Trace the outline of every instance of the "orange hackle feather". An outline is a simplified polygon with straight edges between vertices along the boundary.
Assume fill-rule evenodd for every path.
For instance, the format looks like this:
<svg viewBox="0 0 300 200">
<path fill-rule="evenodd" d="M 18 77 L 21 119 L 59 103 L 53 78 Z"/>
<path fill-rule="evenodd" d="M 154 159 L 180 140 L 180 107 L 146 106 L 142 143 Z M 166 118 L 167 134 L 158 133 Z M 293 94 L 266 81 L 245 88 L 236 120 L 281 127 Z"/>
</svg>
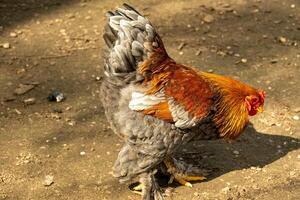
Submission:
<svg viewBox="0 0 300 200">
<path fill-rule="evenodd" d="M 214 121 L 219 130 L 220 136 L 226 138 L 230 139 L 234 139 L 238 137 L 246 126 L 248 122 L 248 113 L 245 102 L 245 98 L 249 95 L 256 95 L 256 90 L 250 86 L 243 83 L 237 80 L 232 79 L 228 77 L 209 73 L 200 72 L 199 74 L 211 82 L 213 86 L 218 94 L 218 99 L 216 104 L 217 110 Z"/>
</svg>

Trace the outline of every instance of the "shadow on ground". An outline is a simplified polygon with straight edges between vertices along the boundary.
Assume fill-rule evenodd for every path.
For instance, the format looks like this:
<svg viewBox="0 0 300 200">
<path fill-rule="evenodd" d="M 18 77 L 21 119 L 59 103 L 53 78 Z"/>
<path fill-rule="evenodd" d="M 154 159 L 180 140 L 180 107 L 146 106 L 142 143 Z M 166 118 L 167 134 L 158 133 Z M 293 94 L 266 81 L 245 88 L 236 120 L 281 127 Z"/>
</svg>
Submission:
<svg viewBox="0 0 300 200">
<path fill-rule="evenodd" d="M 207 178 L 210 180 L 232 171 L 240 170 L 252 167 L 257 167 L 261 168 L 283 157 L 290 152 L 300 148 L 300 140 L 292 137 L 279 135 L 272 135 L 258 132 L 250 125 L 239 139 L 230 143 L 218 140 L 216 141 L 198 141 L 192 142 L 186 146 L 187 152 L 176 156 L 182 159 L 193 166 L 197 166 L 199 172 L 202 169 L 210 171 Z"/>
<path fill-rule="evenodd" d="M 73 3 L 77 3 L 81 1 L 79 0 L 62 0 L 64 1 L 58 0 L 47 1 L 43 0 L 2 0 L 0 3 L 0 24 L 6 26 L 11 26 L 31 19 L 37 17 L 36 15 L 39 14 L 46 14 L 52 11 L 60 8 L 63 6 L 67 6 Z"/>
</svg>

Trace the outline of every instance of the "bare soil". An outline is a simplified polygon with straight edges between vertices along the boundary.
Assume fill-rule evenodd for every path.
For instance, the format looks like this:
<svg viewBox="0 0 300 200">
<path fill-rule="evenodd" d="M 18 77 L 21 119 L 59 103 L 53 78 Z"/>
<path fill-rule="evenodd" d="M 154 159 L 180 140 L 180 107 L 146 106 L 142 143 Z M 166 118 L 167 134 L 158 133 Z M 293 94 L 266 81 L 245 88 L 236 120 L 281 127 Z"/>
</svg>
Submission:
<svg viewBox="0 0 300 200">
<path fill-rule="evenodd" d="M 119 200 L 128 199 L 139 200 L 139 196 L 131 192 L 126 184 L 120 184 L 111 174 L 111 168 L 122 143 L 110 130 L 106 121 L 100 101 L 99 89 L 102 75 L 102 29 L 105 22 L 104 12 L 122 4 L 122 1 L 94 0 L 77 1 L 73 0 L 1 0 L 0 5 L 0 199 L 10 200 L 73 199 L 96 200 Z M 241 137 L 233 143 L 219 141 L 189 144 L 186 148 L 186 152 L 193 152 L 192 159 L 196 166 L 207 169 L 207 181 L 195 183 L 192 188 L 173 185 L 166 190 L 167 199 L 182 200 L 186 199 L 221 200 L 247 199 L 268 200 L 280 199 L 295 200 L 300 198 L 300 102 L 299 97 L 300 79 L 300 2 L 296 0 L 189 0 L 163 1 L 155 0 L 143 1 L 131 0 L 127 1 L 149 17 L 161 35 L 169 54 L 179 62 L 199 67 L 203 70 L 232 76 L 255 86 L 265 89 L 267 93 L 265 112 L 251 119 L 252 123 Z M 48 94 L 55 89 L 65 94 L 66 99 L 61 103 L 47 101 Z M 20 84 L 30 85 L 31 91 L 20 91 Z M 13 92 L 25 93 L 18 95 Z"/>
</svg>

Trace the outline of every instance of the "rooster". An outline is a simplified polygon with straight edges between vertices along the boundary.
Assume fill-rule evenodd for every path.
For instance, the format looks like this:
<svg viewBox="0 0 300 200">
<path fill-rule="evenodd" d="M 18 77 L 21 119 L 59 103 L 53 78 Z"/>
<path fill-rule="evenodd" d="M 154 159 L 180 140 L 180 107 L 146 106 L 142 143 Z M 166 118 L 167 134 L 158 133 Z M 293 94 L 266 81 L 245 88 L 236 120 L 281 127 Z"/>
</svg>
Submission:
<svg viewBox="0 0 300 200">
<path fill-rule="evenodd" d="M 191 186 L 190 181 L 205 179 L 200 176 L 188 176 L 176 171 L 176 163 L 173 157 L 176 150 L 196 137 L 204 140 L 221 139 L 219 138 L 234 139 L 241 134 L 248 123 L 249 117 L 263 111 L 265 92 L 254 88 L 237 80 L 225 76 L 203 72 L 196 68 L 190 67 L 177 63 L 169 57 L 164 47 L 162 40 L 149 20 L 129 5 L 124 3 L 123 7 L 107 13 L 107 24 L 105 28 L 103 37 L 107 47 L 104 66 L 105 77 L 101 85 L 102 101 L 106 116 L 114 132 L 124 140 L 124 144 L 119 153 L 113 168 L 114 176 L 119 178 L 120 182 L 129 181 L 139 177 L 140 185 L 136 186 L 134 190 L 141 190 L 142 200 L 163 199 L 162 193 L 154 175 L 162 164 L 166 166 L 168 171 L 177 182 L 187 186 Z"/>
</svg>

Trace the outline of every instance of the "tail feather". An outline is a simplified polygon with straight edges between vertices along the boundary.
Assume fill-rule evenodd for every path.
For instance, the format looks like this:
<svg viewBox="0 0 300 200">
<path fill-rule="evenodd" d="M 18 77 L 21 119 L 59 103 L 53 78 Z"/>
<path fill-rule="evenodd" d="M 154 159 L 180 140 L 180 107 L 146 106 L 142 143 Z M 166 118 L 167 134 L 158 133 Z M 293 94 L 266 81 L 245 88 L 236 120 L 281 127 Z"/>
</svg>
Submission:
<svg viewBox="0 0 300 200">
<path fill-rule="evenodd" d="M 108 21 L 104 31 L 103 37 L 109 51 L 105 57 L 105 73 L 107 77 L 116 76 L 121 77 L 129 73 L 137 71 L 139 65 L 149 59 L 151 55 L 155 53 L 156 49 L 160 48 L 159 53 L 167 55 L 159 36 L 156 32 L 150 21 L 133 8 L 127 4 L 123 4 L 123 8 L 119 8 L 114 11 L 109 11 L 107 14 Z M 164 57 L 159 56 L 159 60 Z M 140 75 L 137 75 L 139 79 L 141 79 Z"/>
</svg>

